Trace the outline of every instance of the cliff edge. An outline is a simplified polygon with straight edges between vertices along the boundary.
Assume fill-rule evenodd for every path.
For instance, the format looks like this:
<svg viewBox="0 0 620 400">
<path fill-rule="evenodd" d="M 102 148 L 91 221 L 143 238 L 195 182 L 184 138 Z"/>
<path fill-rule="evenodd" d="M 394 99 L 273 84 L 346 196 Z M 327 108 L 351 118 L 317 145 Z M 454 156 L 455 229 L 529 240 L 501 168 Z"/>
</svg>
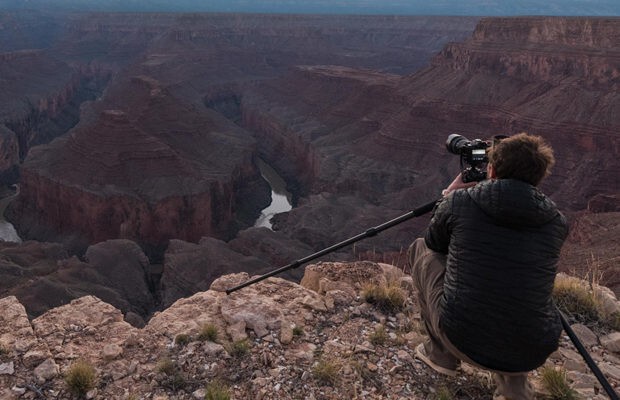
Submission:
<svg viewBox="0 0 620 400">
<path fill-rule="evenodd" d="M 155 315 L 144 328 L 138 329 L 125 322 L 120 311 L 93 296 L 82 297 L 29 321 L 24 308 L 14 296 L 1 299 L 0 332 L 0 399 L 65 399 L 73 396 L 64 380 L 76 360 L 84 360 L 95 369 L 94 385 L 85 390 L 85 397 L 91 399 L 200 399 L 219 382 L 234 399 L 429 399 L 441 390 L 448 390 L 458 399 L 491 399 L 493 388 L 487 372 L 463 365 L 457 378 L 442 378 L 413 357 L 413 348 L 424 339 L 418 309 L 413 302 L 411 278 L 391 265 L 368 262 L 322 263 L 309 266 L 300 285 L 274 277 L 226 296 L 224 290 L 249 278 L 245 273 L 224 276 L 213 282 L 211 289 L 177 301 L 168 309 Z M 611 383 L 617 387 L 620 382 L 620 332 L 613 332 L 598 336 L 583 325 L 573 325 L 575 330 Z M 607 398 L 568 339 L 563 336 L 560 349 L 548 359 L 547 365 L 565 368 L 573 388 L 591 400 Z M 407 295 L 403 310 L 392 312 L 364 301 L 363 290 L 386 282 L 395 283 Z M 610 307 L 620 310 L 620 303 L 603 287 Z M 530 377 L 541 393 L 539 371 L 533 371 Z"/>
</svg>

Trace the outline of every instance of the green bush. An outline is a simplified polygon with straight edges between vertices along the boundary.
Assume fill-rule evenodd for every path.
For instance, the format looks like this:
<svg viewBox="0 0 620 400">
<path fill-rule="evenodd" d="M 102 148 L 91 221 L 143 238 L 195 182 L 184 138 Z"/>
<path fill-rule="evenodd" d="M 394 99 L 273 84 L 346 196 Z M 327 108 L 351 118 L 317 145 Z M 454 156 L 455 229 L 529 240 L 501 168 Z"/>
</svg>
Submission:
<svg viewBox="0 0 620 400">
<path fill-rule="evenodd" d="M 246 340 L 241 340 L 230 343 L 226 348 L 226 349 L 231 356 L 235 358 L 240 358 L 248 354 L 250 350 L 250 343 Z"/>
<path fill-rule="evenodd" d="M 175 338 L 175 344 L 180 346 L 182 347 L 186 345 L 191 342 L 191 336 L 187 334 L 178 334 Z"/>
<path fill-rule="evenodd" d="M 218 328 L 213 324 L 208 323 L 203 325 L 198 335 L 198 340 L 203 341 L 207 341 L 216 342 L 218 338 L 219 335 Z"/>
</svg>

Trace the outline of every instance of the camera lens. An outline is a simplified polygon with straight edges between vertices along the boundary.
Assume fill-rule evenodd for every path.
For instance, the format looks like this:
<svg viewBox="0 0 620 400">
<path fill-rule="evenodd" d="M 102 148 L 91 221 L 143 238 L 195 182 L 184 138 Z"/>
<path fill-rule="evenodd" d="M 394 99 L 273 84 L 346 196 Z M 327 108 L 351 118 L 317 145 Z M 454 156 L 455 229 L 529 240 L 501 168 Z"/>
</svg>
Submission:
<svg viewBox="0 0 620 400">
<path fill-rule="evenodd" d="M 446 147 L 448 151 L 454 154 L 461 154 L 462 148 L 467 145 L 470 141 L 462 135 L 454 134 L 450 134 L 446 142 Z"/>
</svg>

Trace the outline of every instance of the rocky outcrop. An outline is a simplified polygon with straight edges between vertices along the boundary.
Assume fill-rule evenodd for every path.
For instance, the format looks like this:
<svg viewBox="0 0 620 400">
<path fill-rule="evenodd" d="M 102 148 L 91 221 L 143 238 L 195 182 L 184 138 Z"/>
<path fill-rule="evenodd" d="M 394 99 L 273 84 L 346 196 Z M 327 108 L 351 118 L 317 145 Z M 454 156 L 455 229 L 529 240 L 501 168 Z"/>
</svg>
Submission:
<svg viewBox="0 0 620 400">
<path fill-rule="evenodd" d="M 155 293 L 154 267 L 148 264 L 148 260 L 137 244 L 126 240 L 115 240 L 91 245 L 86 252 L 86 259 L 82 261 L 68 255 L 66 250 L 59 244 L 28 241 L 22 244 L 10 243 L 0 243 L 0 253 L 2 257 L 0 277 L 2 284 L 0 288 L 0 297 L 15 295 L 25 307 L 29 316 L 36 317 L 55 307 L 65 304 L 76 298 L 87 295 L 94 295 L 120 309 L 129 321 L 138 326 L 142 325 L 155 309 L 158 297 Z"/>
<path fill-rule="evenodd" d="M 123 399 L 128 397 L 175 398 L 181 399 L 204 398 L 216 381 L 232 398 L 291 399 L 310 396 L 327 399 L 363 397 L 369 399 L 398 398 L 429 398 L 440 389 L 465 394 L 459 398 L 491 399 L 493 389 L 482 377 L 488 373 L 463 364 L 457 380 L 439 376 L 414 357 L 414 347 L 425 338 L 413 292 L 411 278 L 391 265 L 368 262 L 348 263 L 323 263 L 309 266 L 301 286 L 275 277 L 226 295 L 223 291 L 248 279 L 248 274 L 226 275 L 215 281 L 209 290 L 178 300 L 167 309 L 155 315 L 143 329 L 137 328 L 125 322 L 120 311 L 93 296 L 82 297 L 29 321 L 24 308 L 15 297 L 0 298 L 0 335 L 0 396 L 6 400 L 36 398 L 41 391 L 49 398 L 68 398 L 69 389 L 63 378 L 77 359 L 83 360 L 95 368 L 95 384 L 86 396 L 95 399 Z M 618 332 L 595 333 L 585 325 L 575 324 L 573 328 L 612 385 L 617 387 L 620 377 L 617 366 L 620 348 Z M 562 338 L 560 349 L 549 358 L 545 365 L 565 369 L 571 386 L 592 400 L 603 400 L 605 396 L 584 362 L 566 338 Z M 388 313 L 364 301 L 363 290 L 368 285 L 397 284 L 406 299 L 403 312 Z M 529 376 L 541 396 L 545 394 L 540 384 L 540 376 L 536 370 Z M 620 308 L 614 296 L 607 293 L 610 307 Z"/>
</svg>

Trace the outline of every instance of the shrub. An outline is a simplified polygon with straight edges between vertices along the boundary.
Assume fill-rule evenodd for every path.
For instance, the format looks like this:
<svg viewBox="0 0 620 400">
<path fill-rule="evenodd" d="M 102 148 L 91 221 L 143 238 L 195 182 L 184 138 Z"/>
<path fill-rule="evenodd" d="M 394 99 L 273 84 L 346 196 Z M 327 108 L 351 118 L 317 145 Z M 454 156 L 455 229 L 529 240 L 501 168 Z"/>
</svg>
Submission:
<svg viewBox="0 0 620 400">
<path fill-rule="evenodd" d="M 169 388 L 173 390 L 177 390 L 185 386 L 186 382 L 184 377 L 179 370 L 178 366 L 174 361 L 167 357 L 160 359 L 157 365 L 157 371 L 164 374 L 165 376 L 161 383 L 164 386 Z"/>
<path fill-rule="evenodd" d="M 166 357 L 165 357 L 159 360 L 156 368 L 158 372 L 162 373 L 166 375 L 172 375 L 176 369 L 176 366 L 174 362 L 170 358 Z"/>
<path fill-rule="evenodd" d="M 544 388 L 549 392 L 550 400 L 576 400 L 580 398 L 577 392 L 571 388 L 568 383 L 565 370 L 552 368 L 554 367 L 546 366 L 541 369 L 541 381 Z"/>
<path fill-rule="evenodd" d="M 222 382 L 218 380 L 214 380 L 207 385 L 206 390 L 205 396 L 205 400 L 229 400 L 230 396 L 229 389 Z"/>
<path fill-rule="evenodd" d="M 8 358 L 10 352 L 8 348 L 5 344 L 1 343 L 0 344 L 0 361 L 2 361 Z"/>
<path fill-rule="evenodd" d="M 191 342 L 191 338 L 190 335 L 186 334 L 178 334 L 175 338 L 174 340 L 175 344 L 180 346 L 184 346 Z"/>
<path fill-rule="evenodd" d="M 65 381 L 70 392 L 80 397 L 84 397 L 86 393 L 94 388 L 96 384 L 96 369 L 90 364 L 83 360 L 78 360 L 72 364 L 65 376 Z"/>
<path fill-rule="evenodd" d="M 303 328 L 297 325 L 293 327 L 293 335 L 296 336 L 302 336 L 304 332 Z"/>
<path fill-rule="evenodd" d="M 218 329 L 214 324 L 208 323 L 202 326 L 200 331 L 198 335 L 198 340 L 203 341 L 207 341 L 216 342 L 217 339 L 219 334 Z"/>
<path fill-rule="evenodd" d="M 241 340 L 230 343 L 226 348 L 229 354 L 235 358 L 240 358 L 248 354 L 250 350 L 250 343 L 246 340 Z"/>
<path fill-rule="evenodd" d="M 569 314 L 576 320 L 586 325 L 596 323 L 600 320 L 599 316 L 598 305 L 593 294 L 588 288 L 583 285 L 576 279 L 556 279 L 553 291 L 553 296 L 559 309 Z"/>
<path fill-rule="evenodd" d="M 435 400 L 451 400 L 454 398 L 452 393 L 449 388 L 445 387 L 447 386 L 441 386 L 437 391 L 435 395 Z"/>
<path fill-rule="evenodd" d="M 335 385 L 338 381 L 338 374 L 340 369 L 336 362 L 322 358 L 313 366 L 312 372 L 315 379 L 322 384 Z"/>
<path fill-rule="evenodd" d="M 382 325 L 378 325 L 372 333 L 370 334 L 369 339 L 372 344 L 377 345 L 382 345 L 386 343 L 388 338 L 388 336 L 385 327 Z"/>
<path fill-rule="evenodd" d="M 382 285 L 371 283 L 365 285 L 362 294 L 365 301 L 376 306 L 385 313 L 396 313 L 404 309 L 407 298 L 405 291 L 400 286 L 397 282 L 393 282 Z"/>
</svg>

